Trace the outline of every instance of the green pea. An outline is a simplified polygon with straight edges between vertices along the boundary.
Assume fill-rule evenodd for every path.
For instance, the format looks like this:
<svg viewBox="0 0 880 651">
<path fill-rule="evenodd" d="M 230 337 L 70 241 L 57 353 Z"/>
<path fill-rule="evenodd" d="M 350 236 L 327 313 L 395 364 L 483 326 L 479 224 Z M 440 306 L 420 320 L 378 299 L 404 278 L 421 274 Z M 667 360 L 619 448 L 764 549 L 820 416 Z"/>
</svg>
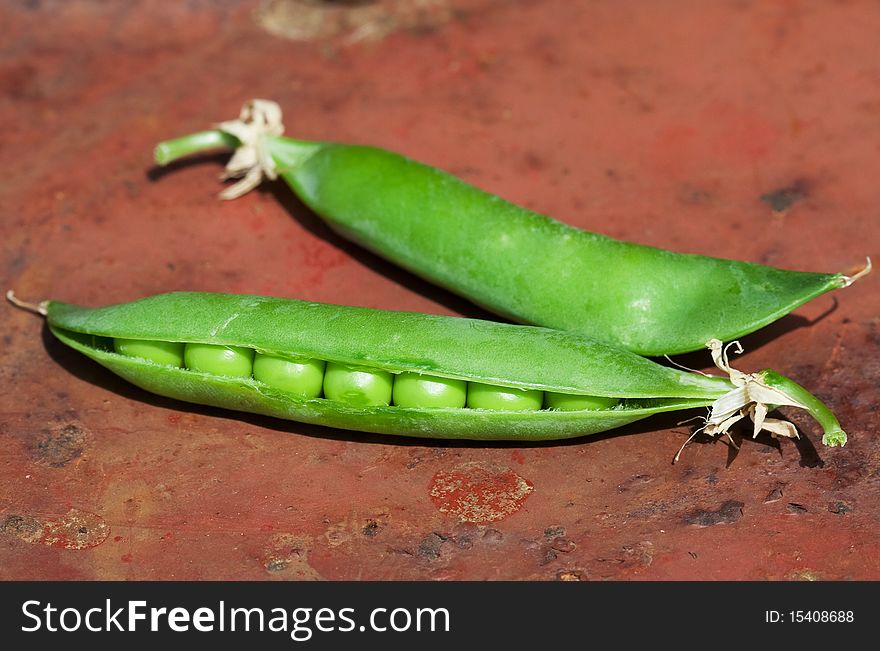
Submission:
<svg viewBox="0 0 880 651">
<path fill-rule="evenodd" d="M 608 409 L 618 404 L 620 399 L 610 397 L 568 394 L 551 392 L 547 391 L 544 397 L 544 408 L 566 411 L 595 410 Z"/>
<path fill-rule="evenodd" d="M 250 377 L 252 372 L 254 350 L 246 347 L 191 343 L 185 345 L 184 360 L 187 369 L 208 373 L 214 375 L 236 377 Z"/>
<path fill-rule="evenodd" d="M 471 382 L 468 389 L 467 406 L 476 409 L 482 409 L 512 411 L 528 411 L 541 409 L 543 398 L 543 392 L 539 390 L 527 390 L 495 386 L 475 382 Z"/>
<path fill-rule="evenodd" d="M 462 408 L 466 406 L 467 392 L 467 382 L 464 381 L 414 373 L 401 373 L 394 378 L 393 399 L 394 404 L 401 407 L 418 408 Z"/>
<path fill-rule="evenodd" d="M 253 364 L 253 378 L 270 386 L 309 399 L 316 398 L 321 395 L 324 374 L 325 362 L 321 360 L 305 359 L 297 361 L 261 353 L 256 353 Z"/>
<path fill-rule="evenodd" d="M 149 360 L 164 365 L 179 367 L 183 366 L 184 344 L 176 342 L 115 338 L 113 342 L 114 351 L 122 355 Z"/>
<path fill-rule="evenodd" d="M 389 405 L 392 397 L 393 378 L 391 373 L 385 371 L 344 365 L 332 362 L 327 362 L 323 386 L 324 394 L 327 399 L 341 402 L 354 406 L 374 406 Z"/>
</svg>

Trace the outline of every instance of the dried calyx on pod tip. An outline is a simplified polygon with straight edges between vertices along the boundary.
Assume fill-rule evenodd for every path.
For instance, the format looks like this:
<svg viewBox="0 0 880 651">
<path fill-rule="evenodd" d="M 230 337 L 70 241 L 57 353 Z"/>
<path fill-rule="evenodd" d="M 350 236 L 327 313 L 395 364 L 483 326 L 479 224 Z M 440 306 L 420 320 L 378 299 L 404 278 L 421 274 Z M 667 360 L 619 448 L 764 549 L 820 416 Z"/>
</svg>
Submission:
<svg viewBox="0 0 880 651">
<path fill-rule="evenodd" d="M 284 131 L 281 108 L 277 103 L 269 100 L 253 99 L 245 103 L 237 120 L 224 121 L 216 125 L 217 129 L 236 137 L 241 143 L 228 162 L 224 171 L 220 176 L 220 180 L 241 179 L 220 193 L 219 198 L 226 200 L 236 199 L 261 185 L 264 176 L 271 180 L 275 180 L 277 175 L 275 162 L 262 144 L 263 135 L 281 136 Z"/>
<path fill-rule="evenodd" d="M 823 427 L 823 444 L 832 447 L 846 445 L 847 437 L 833 413 L 817 399 L 796 383 L 772 370 L 766 369 L 757 373 L 748 374 L 731 367 L 728 356 L 728 350 L 733 347 L 738 354 L 744 352 L 738 340 L 725 345 L 719 340 L 713 339 L 706 343 L 716 367 L 727 374 L 731 382 L 736 388 L 718 399 L 711 405 L 709 414 L 704 420 L 704 425 L 696 429 L 683 445 L 675 457 L 676 462 L 689 441 L 701 432 L 711 436 L 726 435 L 734 447 L 735 445 L 729 434 L 730 427 L 744 418 L 750 418 L 753 423 L 753 439 L 762 431 L 767 431 L 772 437 L 799 438 L 798 432 L 794 424 L 788 421 L 767 417 L 768 412 L 783 405 L 807 410 Z"/>
</svg>

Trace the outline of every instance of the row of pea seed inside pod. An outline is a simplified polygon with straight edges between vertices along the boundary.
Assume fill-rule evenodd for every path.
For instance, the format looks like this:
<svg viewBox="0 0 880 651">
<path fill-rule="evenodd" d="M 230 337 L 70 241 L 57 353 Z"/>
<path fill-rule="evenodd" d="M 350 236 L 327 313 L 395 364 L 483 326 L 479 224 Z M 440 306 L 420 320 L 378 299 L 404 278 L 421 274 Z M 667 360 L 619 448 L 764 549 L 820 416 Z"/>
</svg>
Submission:
<svg viewBox="0 0 880 651">
<path fill-rule="evenodd" d="M 250 377 L 271 387 L 303 399 L 323 398 L 354 406 L 396 406 L 412 408 L 466 408 L 512 411 L 534 411 L 542 408 L 567 411 L 611 408 L 620 401 L 616 398 L 568 394 L 511 388 L 410 372 L 393 374 L 385 370 L 351 366 L 317 359 L 291 359 L 257 352 L 252 348 L 200 343 L 187 343 L 116 338 L 113 342 L 114 350 L 119 354 L 167 365 L 224 377 Z"/>
</svg>

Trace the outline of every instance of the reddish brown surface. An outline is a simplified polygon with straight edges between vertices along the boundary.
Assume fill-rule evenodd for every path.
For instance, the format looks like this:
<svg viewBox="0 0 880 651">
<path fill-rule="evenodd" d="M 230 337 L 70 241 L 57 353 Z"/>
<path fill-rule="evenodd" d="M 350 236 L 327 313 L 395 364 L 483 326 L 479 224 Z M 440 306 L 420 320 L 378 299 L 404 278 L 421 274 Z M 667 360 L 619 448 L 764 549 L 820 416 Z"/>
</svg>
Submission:
<svg viewBox="0 0 880 651">
<path fill-rule="evenodd" d="M 389 308 L 475 315 L 481 312 L 336 238 L 278 185 L 227 204 L 215 200 L 221 156 L 159 172 L 150 163 L 153 143 L 236 115 L 243 99 L 268 96 L 282 103 L 291 135 L 379 144 L 447 169 L 486 189 L 585 228 L 652 245 L 818 271 L 851 271 L 869 254 L 880 260 L 877 178 L 880 156 L 880 8 L 875 2 L 512 2 L 482 0 L 440 27 L 397 33 L 377 42 L 291 42 L 265 33 L 253 20 L 254 3 L 11 2 L 0 7 L 0 69 L 2 284 L 25 297 L 99 305 L 175 289 L 237 291 Z M 689 446 L 677 466 L 670 460 L 689 432 L 670 417 L 561 445 L 454 445 L 360 435 L 181 404 L 144 394 L 51 340 L 34 315 L 0 308 L 4 353 L 0 370 L 0 578 L 453 579 L 739 579 L 880 578 L 878 396 L 880 382 L 880 305 L 875 276 L 849 289 L 820 299 L 745 343 L 738 366 L 748 371 L 771 366 L 809 387 L 835 410 L 851 437 L 846 449 L 824 449 L 816 426 L 803 414 L 788 412 L 805 434 L 800 443 L 745 440 L 738 455 L 720 443 Z M 707 354 L 685 356 L 688 365 L 707 366 Z"/>
</svg>

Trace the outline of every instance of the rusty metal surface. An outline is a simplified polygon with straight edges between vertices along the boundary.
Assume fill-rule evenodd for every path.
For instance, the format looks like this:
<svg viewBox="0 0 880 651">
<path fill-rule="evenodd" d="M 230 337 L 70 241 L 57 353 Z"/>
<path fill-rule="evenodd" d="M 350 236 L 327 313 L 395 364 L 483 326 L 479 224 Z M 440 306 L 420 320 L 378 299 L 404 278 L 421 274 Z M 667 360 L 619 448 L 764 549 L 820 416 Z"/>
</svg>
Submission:
<svg viewBox="0 0 880 651">
<path fill-rule="evenodd" d="M 126 3 L 29 1 L 3 3 L 0 66 L 2 283 L 24 297 L 99 305 L 177 289 L 243 292 L 448 314 L 482 315 L 480 311 L 337 238 L 278 185 L 226 204 L 214 200 L 222 156 L 158 171 L 150 163 L 153 143 L 236 115 L 243 99 L 269 96 L 285 107 L 288 132 L 302 137 L 378 144 L 443 167 L 492 192 L 591 230 L 657 246 L 817 271 L 853 271 L 868 254 L 880 259 L 877 179 L 880 145 L 880 8 L 872 2 L 524 2 L 434 2 L 439 21 L 296 41 L 267 32 L 250 2 Z M 720 442 L 690 445 L 676 466 L 670 460 L 690 431 L 673 417 L 655 418 L 617 432 L 557 445 L 454 444 L 367 436 L 182 404 L 144 394 L 52 340 L 35 316 L 3 307 L 0 409 L 0 578 L 143 579 L 880 579 L 878 396 L 880 384 L 880 305 L 875 277 L 812 303 L 759 334 L 746 338 L 737 366 L 749 371 L 771 366 L 809 387 L 835 410 L 851 437 L 845 449 L 822 449 L 819 429 L 802 414 L 787 412 L 804 433 L 800 443 L 744 440 L 738 454 Z M 689 366 L 708 367 L 706 354 L 681 358 Z"/>
</svg>

